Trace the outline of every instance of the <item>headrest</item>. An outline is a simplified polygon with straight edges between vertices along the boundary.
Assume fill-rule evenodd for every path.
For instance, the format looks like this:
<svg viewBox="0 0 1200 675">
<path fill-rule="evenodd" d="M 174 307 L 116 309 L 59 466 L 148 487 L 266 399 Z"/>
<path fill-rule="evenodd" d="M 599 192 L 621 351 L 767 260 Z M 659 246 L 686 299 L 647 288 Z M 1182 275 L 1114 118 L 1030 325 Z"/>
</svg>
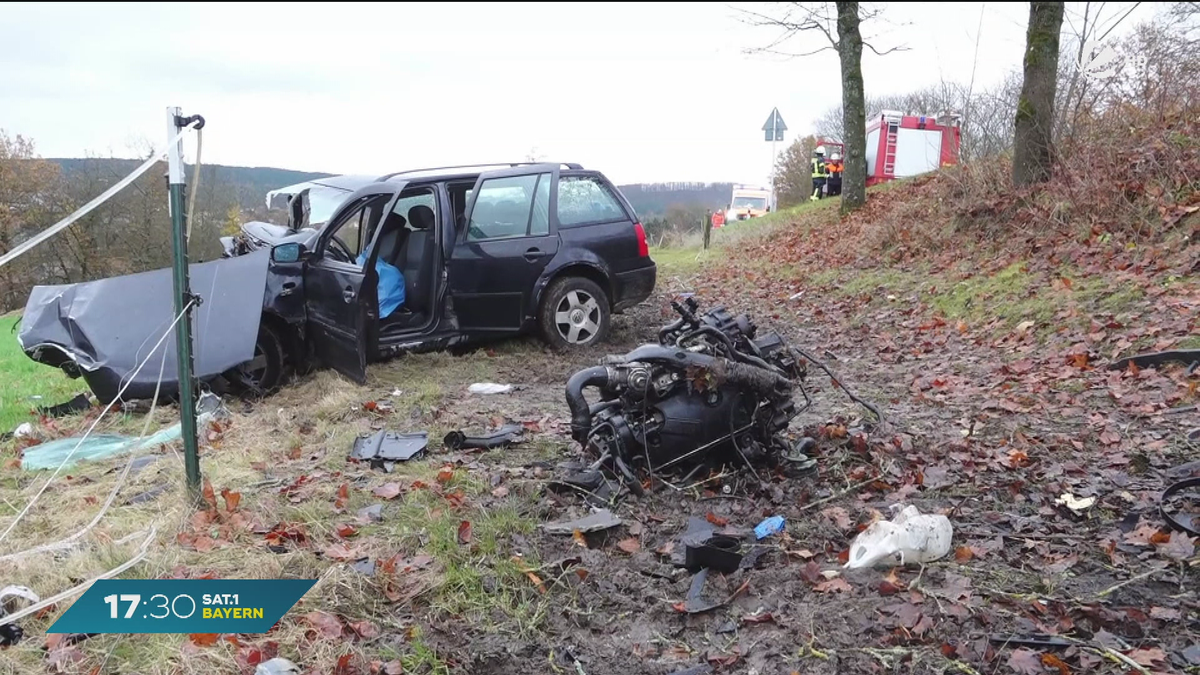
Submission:
<svg viewBox="0 0 1200 675">
<path fill-rule="evenodd" d="M 386 233 L 394 232 L 404 228 L 407 221 L 402 215 L 392 212 L 385 219 L 381 227 L 381 232 Z"/>
<path fill-rule="evenodd" d="M 410 208 L 408 215 L 409 222 L 414 229 L 421 230 L 431 229 L 434 226 L 435 216 L 433 209 L 426 205 L 419 204 Z"/>
</svg>

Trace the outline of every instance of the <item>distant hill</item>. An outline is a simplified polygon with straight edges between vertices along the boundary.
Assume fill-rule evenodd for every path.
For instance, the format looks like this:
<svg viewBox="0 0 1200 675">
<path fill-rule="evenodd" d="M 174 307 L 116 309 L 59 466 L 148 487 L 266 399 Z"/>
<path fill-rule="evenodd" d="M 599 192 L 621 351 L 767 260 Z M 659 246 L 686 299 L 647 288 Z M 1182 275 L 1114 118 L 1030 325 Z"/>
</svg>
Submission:
<svg viewBox="0 0 1200 675">
<path fill-rule="evenodd" d="M 641 218 L 665 215 L 672 206 L 688 209 L 697 208 L 714 210 L 728 206 L 731 194 L 733 183 L 650 183 L 618 186 Z"/>
<path fill-rule="evenodd" d="M 201 191 L 227 189 L 235 194 L 238 202 L 243 208 L 252 209 L 262 206 L 267 192 L 284 186 L 333 175 L 326 173 L 305 172 L 269 167 L 245 167 L 204 164 L 201 178 Z M 103 175 L 107 173 L 115 177 L 123 177 L 141 164 L 143 160 L 102 158 L 47 158 L 60 166 L 66 179 L 87 173 Z M 185 170 L 190 181 L 194 166 L 188 165 Z"/>
<path fill-rule="evenodd" d="M 650 183 L 618 186 L 641 218 L 665 215 L 671 207 L 719 209 L 728 204 L 733 183 Z M 296 183 L 332 175 L 327 173 L 304 172 L 270 167 L 246 167 L 205 164 L 201 181 L 202 191 L 227 189 L 234 193 L 239 204 L 248 210 L 261 206 L 268 191 Z M 101 158 L 47 158 L 61 167 L 65 178 L 87 174 L 123 177 L 139 165 L 142 160 Z M 187 171 L 189 180 L 194 167 L 188 165 Z"/>
</svg>

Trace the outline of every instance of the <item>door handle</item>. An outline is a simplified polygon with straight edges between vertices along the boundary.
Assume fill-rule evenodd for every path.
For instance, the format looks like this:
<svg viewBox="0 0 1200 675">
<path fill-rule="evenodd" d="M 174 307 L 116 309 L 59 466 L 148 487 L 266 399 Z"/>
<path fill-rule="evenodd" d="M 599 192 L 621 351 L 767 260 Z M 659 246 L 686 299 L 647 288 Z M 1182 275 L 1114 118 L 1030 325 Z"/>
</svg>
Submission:
<svg viewBox="0 0 1200 675">
<path fill-rule="evenodd" d="M 543 253 L 537 247 L 532 247 L 525 252 L 524 257 L 528 262 L 533 263 L 539 259 L 547 254 Z"/>
<path fill-rule="evenodd" d="M 346 286 L 343 292 L 343 297 L 346 303 L 352 303 L 355 298 L 355 294 L 354 289 L 350 286 Z"/>
</svg>

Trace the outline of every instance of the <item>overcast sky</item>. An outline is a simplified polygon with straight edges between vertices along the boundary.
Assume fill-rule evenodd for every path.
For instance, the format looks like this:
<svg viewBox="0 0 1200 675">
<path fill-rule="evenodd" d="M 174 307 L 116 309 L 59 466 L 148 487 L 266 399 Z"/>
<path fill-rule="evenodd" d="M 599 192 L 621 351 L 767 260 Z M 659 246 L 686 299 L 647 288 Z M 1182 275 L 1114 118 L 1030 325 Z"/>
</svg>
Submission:
<svg viewBox="0 0 1200 675">
<path fill-rule="evenodd" d="M 165 141 L 164 108 L 170 104 L 205 116 L 204 162 L 340 173 L 380 173 L 414 167 L 524 159 L 534 147 L 545 159 L 578 162 L 603 171 L 616 182 L 681 181 L 766 181 L 772 152 L 760 128 L 776 105 L 788 126 L 787 142 L 811 129 L 812 121 L 841 98 L 835 54 L 789 60 L 743 53 L 776 37 L 770 29 L 746 26 L 728 4 L 654 4 L 518 3 L 470 4 L 187 4 L 72 5 L 0 4 L 0 129 L 33 138 L 41 156 L 131 155 L 141 138 L 161 146 Z M 986 86 L 1021 64 L 1028 3 L 883 4 L 887 22 L 863 27 L 881 48 L 905 44 L 910 51 L 878 57 L 866 52 L 863 65 L 867 94 L 903 93 L 942 80 L 969 81 L 979 39 L 976 82 Z M 1142 3 L 1124 26 L 1153 15 L 1152 3 Z M 795 46 L 819 46 L 815 36 Z"/>
</svg>

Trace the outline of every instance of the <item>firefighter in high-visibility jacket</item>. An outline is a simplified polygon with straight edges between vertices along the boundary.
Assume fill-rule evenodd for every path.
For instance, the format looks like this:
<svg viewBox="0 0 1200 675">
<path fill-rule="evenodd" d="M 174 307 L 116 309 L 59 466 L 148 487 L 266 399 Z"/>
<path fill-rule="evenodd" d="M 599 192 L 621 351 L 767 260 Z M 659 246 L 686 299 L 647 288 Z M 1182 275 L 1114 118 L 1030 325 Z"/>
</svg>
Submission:
<svg viewBox="0 0 1200 675">
<path fill-rule="evenodd" d="M 844 168 L 842 159 L 839 153 L 835 152 L 830 155 L 830 160 L 827 164 L 827 173 L 828 171 L 826 194 L 829 196 L 837 196 L 841 194 L 842 186 L 842 180 Z"/>
<path fill-rule="evenodd" d="M 824 146 L 817 146 L 811 161 L 813 190 L 810 200 L 815 201 L 822 199 L 827 177 L 827 171 L 824 158 L 825 149 Z"/>
</svg>

